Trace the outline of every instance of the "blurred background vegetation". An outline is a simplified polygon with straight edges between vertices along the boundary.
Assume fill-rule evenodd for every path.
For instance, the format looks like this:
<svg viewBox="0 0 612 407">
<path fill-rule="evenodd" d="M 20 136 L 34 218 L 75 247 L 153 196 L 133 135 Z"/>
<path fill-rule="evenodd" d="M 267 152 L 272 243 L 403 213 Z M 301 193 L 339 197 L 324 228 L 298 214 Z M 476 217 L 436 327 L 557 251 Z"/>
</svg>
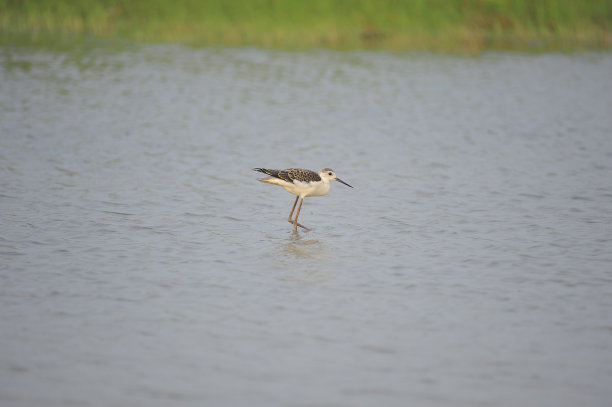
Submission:
<svg viewBox="0 0 612 407">
<path fill-rule="evenodd" d="M 511 49 L 532 50 L 551 49 L 566 50 L 611 48 L 612 0 L 28 0 L 0 0 L 0 41 L 4 44 L 18 42 L 49 42 L 73 38 L 118 38 L 138 41 L 179 43 L 198 46 L 213 45 L 246 46 L 292 49 L 316 47 L 343 49 L 433 50 L 437 51 L 470 52 L 486 49 Z"/>
</svg>

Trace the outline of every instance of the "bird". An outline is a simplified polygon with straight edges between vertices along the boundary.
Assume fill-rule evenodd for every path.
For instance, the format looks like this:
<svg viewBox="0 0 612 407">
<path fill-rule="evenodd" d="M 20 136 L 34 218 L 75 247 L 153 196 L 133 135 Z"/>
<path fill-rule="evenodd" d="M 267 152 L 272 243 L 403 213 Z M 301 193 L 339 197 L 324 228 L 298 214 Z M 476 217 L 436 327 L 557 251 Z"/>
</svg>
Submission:
<svg viewBox="0 0 612 407">
<path fill-rule="evenodd" d="M 259 181 L 280 186 L 292 194 L 297 195 L 291 211 L 288 218 L 288 222 L 293 224 L 293 231 L 296 232 L 298 226 L 308 231 L 310 229 L 298 223 L 298 219 L 304 198 L 311 196 L 322 196 L 327 194 L 330 188 L 330 181 L 337 181 L 349 187 L 353 188 L 352 186 L 338 178 L 331 168 L 324 168 L 318 172 L 305 169 L 293 168 L 279 170 L 263 168 L 253 168 L 253 170 L 266 174 L 268 177 L 262 178 L 258 178 Z M 293 213 L 297 204 L 298 200 L 301 200 L 294 220 L 292 218 Z"/>
</svg>

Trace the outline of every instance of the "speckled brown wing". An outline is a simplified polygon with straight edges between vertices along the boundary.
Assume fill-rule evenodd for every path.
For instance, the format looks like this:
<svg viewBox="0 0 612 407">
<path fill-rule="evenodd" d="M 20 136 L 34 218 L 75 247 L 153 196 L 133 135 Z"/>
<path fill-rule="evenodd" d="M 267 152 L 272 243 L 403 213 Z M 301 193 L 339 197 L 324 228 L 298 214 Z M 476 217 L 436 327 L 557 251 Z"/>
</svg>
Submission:
<svg viewBox="0 0 612 407">
<path fill-rule="evenodd" d="M 295 180 L 305 182 L 322 181 L 318 173 L 309 170 L 293 168 L 280 170 L 261 168 L 254 168 L 254 170 L 285 181 L 291 183 Z"/>
<path fill-rule="evenodd" d="M 309 170 L 292 168 L 279 171 L 277 177 L 284 180 L 288 182 L 293 182 L 295 180 L 303 182 L 312 182 L 321 181 L 320 176 L 316 172 Z"/>
</svg>

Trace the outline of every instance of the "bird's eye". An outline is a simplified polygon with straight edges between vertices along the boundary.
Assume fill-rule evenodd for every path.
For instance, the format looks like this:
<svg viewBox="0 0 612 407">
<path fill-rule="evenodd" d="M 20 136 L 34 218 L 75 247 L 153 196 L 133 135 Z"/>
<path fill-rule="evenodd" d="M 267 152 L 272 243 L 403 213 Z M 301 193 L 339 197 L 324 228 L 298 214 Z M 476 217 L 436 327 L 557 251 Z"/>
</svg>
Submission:
<svg viewBox="0 0 612 407">
<path fill-rule="evenodd" d="M 331 176 L 332 174 L 332 172 L 330 172 L 327 174 Z"/>
</svg>

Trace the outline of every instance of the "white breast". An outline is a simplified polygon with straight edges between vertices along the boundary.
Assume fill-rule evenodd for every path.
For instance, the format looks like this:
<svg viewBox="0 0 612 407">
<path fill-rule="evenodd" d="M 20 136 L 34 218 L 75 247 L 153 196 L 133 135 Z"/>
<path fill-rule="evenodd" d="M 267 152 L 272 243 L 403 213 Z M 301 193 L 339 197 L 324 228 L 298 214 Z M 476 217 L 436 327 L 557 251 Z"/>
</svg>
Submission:
<svg viewBox="0 0 612 407">
<path fill-rule="evenodd" d="M 301 197 L 314 196 L 321 196 L 327 194 L 330 188 L 330 184 L 329 181 L 317 182 L 315 183 L 295 181 L 291 184 L 285 183 L 283 186 L 287 191 L 293 194 L 297 195 Z"/>
</svg>

